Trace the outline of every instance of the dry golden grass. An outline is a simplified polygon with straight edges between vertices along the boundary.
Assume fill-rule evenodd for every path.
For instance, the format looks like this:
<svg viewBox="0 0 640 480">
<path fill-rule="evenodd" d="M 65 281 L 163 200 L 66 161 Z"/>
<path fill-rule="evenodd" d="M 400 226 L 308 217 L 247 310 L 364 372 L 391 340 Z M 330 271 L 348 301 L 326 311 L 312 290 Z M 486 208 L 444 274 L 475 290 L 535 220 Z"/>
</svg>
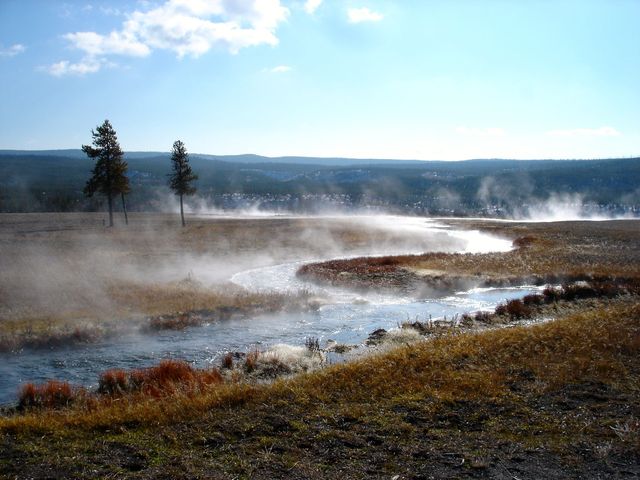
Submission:
<svg viewBox="0 0 640 480">
<path fill-rule="evenodd" d="M 482 222 L 476 225 L 471 222 L 459 222 L 466 227 L 474 226 L 514 240 L 514 248 L 511 252 L 482 254 L 458 254 L 432 253 L 391 257 L 365 258 L 332 261 L 306 265 L 298 272 L 303 276 L 317 281 L 360 288 L 413 288 L 422 284 L 444 290 L 460 288 L 466 285 L 496 285 L 533 281 L 544 283 L 577 279 L 622 277 L 631 278 L 640 278 L 640 221 L 631 220 L 611 222 L 575 222 L 544 224 L 522 224 Z"/>
<path fill-rule="evenodd" d="M 266 311 L 276 311 L 288 306 L 294 307 L 297 303 L 301 305 L 305 299 L 304 291 L 299 297 L 295 294 L 257 293 L 247 291 L 233 284 L 226 284 L 213 289 L 207 288 L 195 282 L 183 281 L 164 284 L 154 284 L 142 285 L 138 284 L 114 285 L 109 289 L 109 293 L 115 302 L 122 308 L 132 312 L 142 312 L 148 315 L 158 315 L 169 313 L 206 310 L 211 311 L 248 312 L 261 310 Z"/>
<path fill-rule="evenodd" d="M 609 384 L 628 383 L 630 368 L 636 368 L 640 344 L 640 305 L 633 296 L 612 300 L 606 307 L 568 316 L 552 323 L 477 333 L 468 333 L 437 338 L 431 341 L 396 349 L 389 352 L 287 380 L 279 380 L 270 385 L 218 384 L 199 390 L 197 394 L 178 389 L 171 395 L 161 397 L 136 394 L 119 396 L 117 402 L 110 398 L 53 412 L 33 411 L 0 419 L 0 431 L 47 431 L 71 428 L 77 429 L 110 428 L 123 423 L 150 424 L 180 422 L 199 415 L 210 409 L 245 404 L 252 408 L 262 403 L 283 400 L 306 406 L 320 403 L 340 405 L 362 402 L 380 402 L 416 394 L 442 401 L 502 398 L 512 395 L 509 384 L 514 378 L 514 372 L 525 372 L 536 380 L 527 384 L 526 388 L 540 392 L 587 379 L 600 381 Z"/>
<path fill-rule="evenodd" d="M 117 386 L 115 394 L 99 395 L 52 410 L 27 409 L 0 417 L 0 456 L 8 459 L 0 465 L 13 475 L 35 477 L 158 476 L 201 477 L 220 471 L 220 477 L 307 478 L 419 476 L 455 477 L 520 475 L 580 478 L 638 474 L 640 387 L 640 304 L 638 296 L 625 294 L 576 304 L 577 313 L 559 314 L 556 321 L 528 327 L 450 334 L 303 375 L 266 384 L 242 383 L 236 377 L 183 389 L 178 382 L 162 393 L 130 389 L 130 372 L 109 372 L 105 382 Z M 564 276 L 579 275 L 638 278 L 638 239 L 636 223 L 515 225 L 482 223 L 483 227 L 518 240 L 518 250 L 505 255 L 455 256 L 424 256 L 420 268 L 497 276 L 531 274 Z M 119 290 L 123 306 L 129 302 L 142 310 L 162 297 L 162 285 L 138 296 Z M 166 305 L 198 304 L 198 299 L 176 291 Z M 188 369 L 178 366 L 179 378 L 192 378 Z M 521 305 L 538 308 L 533 297 Z M 51 392 L 67 391 L 54 385 Z"/>
</svg>

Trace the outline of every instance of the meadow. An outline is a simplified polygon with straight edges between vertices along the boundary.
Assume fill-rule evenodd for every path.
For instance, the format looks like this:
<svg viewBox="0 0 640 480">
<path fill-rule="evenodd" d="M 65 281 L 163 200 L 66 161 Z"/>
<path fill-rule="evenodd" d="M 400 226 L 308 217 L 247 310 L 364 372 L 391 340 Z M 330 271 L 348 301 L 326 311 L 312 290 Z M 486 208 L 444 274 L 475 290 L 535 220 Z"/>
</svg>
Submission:
<svg viewBox="0 0 640 480">
<path fill-rule="evenodd" d="M 461 277 L 478 284 L 537 278 L 564 284 L 563 290 L 548 289 L 538 300 L 531 299 L 532 317 L 544 317 L 545 323 L 480 331 L 452 329 L 418 342 L 382 350 L 349 362 L 264 383 L 225 373 L 225 363 L 201 370 L 179 361 L 162 362 L 154 367 L 103 373 L 97 393 L 59 382 L 24 387 L 18 409 L 6 409 L 0 419 L 0 471 L 8 478 L 74 477 L 187 478 L 536 478 L 630 478 L 640 474 L 640 309 L 638 299 L 638 223 L 634 221 L 521 224 L 465 220 L 460 223 L 513 239 L 516 249 L 500 254 L 434 254 L 320 264 L 314 268 L 317 282 L 341 280 L 346 288 L 406 288 L 385 283 L 385 274 L 422 281 L 427 275 Z M 278 229 L 257 220 L 246 223 L 231 219 L 220 222 L 193 221 L 184 233 L 176 227 L 174 243 L 153 244 L 142 230 L 114 229 L 100 254 L 131 256 L 140 270 L 150 271 L 148 260 L 182 255 L 184 246 L 201 255 L 220 247 L 227 253 L 235 231 L 247 254 L 265 251 L 278 231 L 279 240 L 312 249 L 320 229 L 343 252 L 363 242 L 390 240 L 382 231 L 360 232 L 349 223 L 337 220 L 322 226 L 310 219 L 275 219 Z M 128 304 L 143 314 L 174 309 L 183 296 L 166 304 L 152 300 L 175 288 L 169 275 L 157 287 L 158 269 L 152 285 L 142 284 L 141 296 L 130 290 Z M 20 227 L 30 245 L 59 245 L 87 232 L 71 228 L 77 217 L 62 232 Z M 493 316 L 517 316 L 518 309 L 507 304 Z M 259 354 L 243 358 L 243 368 L 250 369 Z M 3 249 L 18 235 L 16 227 L 10 235 L 5 232 Z M 208 309 L 217 305 L 193 293 Z M 4 296 L 12 288 L 3 276 Z M 195 270 L 186 283 L 203 276 Z M 272 252 L 287 258 L 292 250 Z M 508 322 L 491 321 L 496 326 L 509 326 Z M 167 218 L 153 218 L 166 227 Z"/>
</svg>

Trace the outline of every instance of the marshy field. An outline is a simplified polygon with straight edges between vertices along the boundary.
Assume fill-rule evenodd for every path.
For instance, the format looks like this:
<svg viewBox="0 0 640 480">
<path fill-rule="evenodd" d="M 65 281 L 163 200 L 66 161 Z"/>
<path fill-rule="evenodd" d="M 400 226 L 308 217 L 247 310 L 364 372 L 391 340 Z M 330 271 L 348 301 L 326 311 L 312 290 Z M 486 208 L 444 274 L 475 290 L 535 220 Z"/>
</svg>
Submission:
<svg viewBox="0 0 640 480">
<path fill-rule="evenodd" d="M 303 216 L 271 215 L 192 216 L 183 229 L 172 215 L 131 213 L 129 224 L 105 229 L 102 214 L 3 214 L 0 219 L 0 404 L 0 474 L 7 478 L 512 478 L 634 478 L 640 475 L 640 225 L 637 220 L 552 222 L 544 223 L 365 215 Z"/>
</svg>

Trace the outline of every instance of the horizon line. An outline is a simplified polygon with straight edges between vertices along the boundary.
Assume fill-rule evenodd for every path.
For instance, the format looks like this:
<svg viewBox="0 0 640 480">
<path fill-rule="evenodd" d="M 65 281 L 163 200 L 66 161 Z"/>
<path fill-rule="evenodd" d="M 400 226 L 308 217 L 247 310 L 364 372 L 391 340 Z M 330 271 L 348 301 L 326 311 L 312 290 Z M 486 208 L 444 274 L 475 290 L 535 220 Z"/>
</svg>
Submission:
<svg viewBox="0 0 640 480">
<path fill-rule="evenodd" d="M 576 157 L 570 158 L 551 157 L 541 158 L 489 157 L 480 157 L 460 159 L 415 159 L 362 157 L 334 156 L 292 155 L 280 155 L 274 156 L 252 153 L 226 154 L 216 154 L 196 152 L 190 152 L 189 155 L 198 156 L 221 157 L 244 157 L 251 156 L 272 159 L 289 159 L 293 158 L 327 160 L 344 160 L 365 161 L 388 162 L 455 162 L 478 161 L 587 161 L 610 160 L 629 160 L 640 159 L 640 155 L 580 158 Z M 25 149 L 7 148 L 0 148 L 0 153 L 21 152 L 37 153 L 40 152 L 56 152 L 73 151 L 82 152 L 80 148 Z M 124 154 L 146 153 L 151 154 L 166 154 L 170 155 L 171 151 L 153 150 L 123 150 Z"/>
</svg>

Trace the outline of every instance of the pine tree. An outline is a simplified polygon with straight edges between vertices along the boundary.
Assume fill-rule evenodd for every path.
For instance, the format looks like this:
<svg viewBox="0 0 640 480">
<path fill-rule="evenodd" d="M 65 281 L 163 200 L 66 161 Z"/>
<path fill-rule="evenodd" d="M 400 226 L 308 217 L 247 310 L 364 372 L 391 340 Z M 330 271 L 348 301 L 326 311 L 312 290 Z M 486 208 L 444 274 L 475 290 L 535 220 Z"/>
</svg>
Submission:
<svg viewBox="0 0 640 480">
<path fill-rule="evenodd" d="M 113 198 L 120 193 L 125 214 L 125 220 L 128 222 L 124 195 L 130 191 L 129 180 L 125 174 L 129 165 L 123 160 L 123 153 L 118 142 L 116 133 L 109 121 L 105 120 L 96 130 L 92 130 L 93 146 L 83 145 L 82 149 L 88 157 L 98 159 L 92 171 L 92 177 L 88 180 L 84 190 L 85 196 L 92 197 L 96 192 L 106 196 L 108 201 L 109 215 L 109 227 L 113 226 Z"/>
<path fill-rule="evenodd" d="M 169 185 L 173 192 L 180 197 L 180 210 L 183 228 L 186 225 L 184 217 L 183 200 L 183 195 L 191 195 L 196 192 L 196 188 L 190 184 L 192 181 L 197 180 L 198 176 L 193 173 L 190 165 L 186 148 L 182 141 L 178 140 L 174 142 L 171 157 L 173 173 L 169 174 Z"/>
</svg>

